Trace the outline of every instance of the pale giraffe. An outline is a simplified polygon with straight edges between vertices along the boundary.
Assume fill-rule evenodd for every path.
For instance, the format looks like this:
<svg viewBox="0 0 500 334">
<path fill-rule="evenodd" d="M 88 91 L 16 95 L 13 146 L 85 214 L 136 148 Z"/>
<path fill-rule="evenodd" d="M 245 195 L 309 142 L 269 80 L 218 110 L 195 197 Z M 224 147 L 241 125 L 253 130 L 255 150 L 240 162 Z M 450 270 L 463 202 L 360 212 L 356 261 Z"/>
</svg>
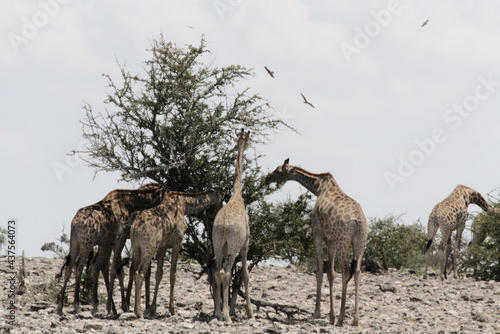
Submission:
<svg viewBox="0 0 500 334">
<path fill-rule="evenodd" d="M 215 295 L 215 315 L 218 320 L 231 321 L 229 315 L 229 303 L 228 299 L 232 268 L 236 257 L 237 253 L 241 251 L 242 271 L 242 279 L 245 287 L 246 305 L 246 314 L 249 319 L 253 318 L 253 314 L 250 302 L 249 281 L 247 263 L 247 255 L 250 235 L 249 224 L 249 219 L 241 193 L 242 166 L 243 160 L 243 153 L 248 145 L 250 138 L 250 132 L 246 132 L 242 129 L 237 140 L 237 146 L 238 150 L 236 164 L 236 175 L 233 189 L 233 193 L 227 204 L 217 213 L 212 231 L 212 237 L 216 266 L 215 278 L 216 282 Z M 221 312 L 221 284 L 223 298 L 222 315 Z"/>
<path fill-rule="evenodd" d="M 92 264 L 93 286 L 93 312 L 97 312 L 97 294 L 99 271 L 103 273 L 106 289 L 109 289 L 109 265 L 110 255 L 116 240 L 120 224 L 128 220 L 129 216 L 132 212 L 152 207 L 160 203 L 164 195 L 164 190 L 159 188 L 145 190 L 114 190 L 107 194 L 105 198 L 95 204 L 79 209 L 72 221 L 71 229 L 69 254 L 66 258 L 64 279 L 59 298 L 57 312 L 62 314 L 65 291 L 73 269 L 75 269 L 75 281 L 74 304 L 75 313 L 79 313 L 79 303 L 80 281 L 84 265 L 95 245 L 100 246 Z"/>
<path fill-rule="evenodd" d="M 132 224 L 130 231 L 132 254 L 132 264 L 130 275 L 134 275 L 135 293 L 135 303 L 134 312 L 138 318 L 142 318 L 141 301 L 141 289 L 145 274 L 155 254 L 157 259 L 156 282 L 154 296 L 150 308 L 150 315 L 154 316 L 156 312 L 158 290 L 163 274 L 163 267 L 164 259 L 167 249 L 172 248 L 170 276 L 170 291 L 169 310 L 172 315 L 176 315 L 174 300 L 174 289 L 176 277 L 177 260 L 181 250 L 184 234 L 187 228 L 187 224 L 184 216 L 198 213 L 212 205 L 221 205 L 222 199 L 219 193 L 215 191 L 207 191 L 209 192 L 192 193 L 170 192 L 166 194 L 162 203 L 156 207 L 143 211 Z"/>
<path fill-rule="evenodd" d="M 126 242 L 130 237 L 130 227 L 140 213 L 142 211 L 136 211 L 130 215 L 129 219 L 118 226 L 117 234 L 113 250 L 113 258 L 109 282 L 107 305 L 107 309 L 108 315 L 112 310 L 114 315 L 118 314 L 113 306 L 114 305 L 113 298 L 114 281 L 116 276 L 118 276 L 119 280 L 122 303 L 122 310 L 127 312 L 129 308 L 129 300 L 125 295 L 125 289 L 123 279 L 124 275 L 123 268 L 127 263 L 128 259 L 121 260 L 121 254 Z M 166 192 L 167 188 L 156 183 L 148 183 L 137 189 L 140 190 L 156 190 Z M 149 296 L 149 276 L 147 282 L 147 286 L 148 298 Z"/>
<path fill-rule="evenodd" d="M 453 260 L 453 277 L 458 278 L 456 262 L 460 245 L 462 233 L 465 227 L 467 216 L 467 211 L 469 204 L 476 204 L 486 212 L 490 209 L 489 205 L 478 191 L 462 185 L 458 185 L 449 196 L 435 206 L 430 214 L 428 224 L 428 242 L 425 251 L 425 263 L 424 278 L 427 278 L 428 260 L 433 239 L 437 231 L 441 228 L 441 241 L 439 247 L 440 273 L 440 278 L 443 280 L 447 278 L 446 269 L 447 261 L 451 248 L 451 236 L 453 231 L 456 230 L 456 236 L 454 245 Z"/>
<path fill-rule="evenodd" d="M 359 280 L 361 263 L 367 240 L 367 222 L 360 205 L 344 193 L 330 173 L 314 174 L 299 167 L 290 165 L 288 159 L 265 178 L 267 184 L 274 182 L 283 183 L 289 180 L 295 180 L 318 197 L 311 214 L 312 233 L 317 265 L 316 272 L 317 291 L 314 318 L 320 318 L 321 288 L 323 277 L 323 240 L 328 245 L 329 263 L 327 273 L 330 291 L 330 323 L 335 323 L 333 282 L 334 278 L 334 259 L 337 252 L 342 275 L 342 295 L 340 312 L 337 325 L 342 326 L 345 316 L 345 310 L 348 281 L 354 276 L 355 288 L 355 311 L 352 325 L 357 326 L 359 322 Z M 353 254 L 353 259 L 349 268 L 348 255 L 350 246 L 352 246 Z"/>
</svg>

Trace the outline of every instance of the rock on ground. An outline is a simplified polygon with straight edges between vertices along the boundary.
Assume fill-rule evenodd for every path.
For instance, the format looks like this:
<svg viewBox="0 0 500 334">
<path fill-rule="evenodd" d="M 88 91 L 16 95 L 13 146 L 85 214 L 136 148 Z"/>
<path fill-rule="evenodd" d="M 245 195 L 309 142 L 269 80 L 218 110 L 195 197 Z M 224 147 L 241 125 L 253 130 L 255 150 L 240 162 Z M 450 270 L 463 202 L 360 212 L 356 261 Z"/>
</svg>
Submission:
<svg viewBox="0 0 500 334">
<path fill-rule="evenodd" d="M 431 277 L 427 280 L 407 272 L 392 271 L 383 275 L 362 274 L 360 288 L 360 320 L 358 328 L 351 325 L 354 308 L 354 293 L 353 280 L 349 285 L 345 324 L 341 328 L 330 325 L 328 318 L 328 283 L 325 275 L 322 288 L 322 319 L 312 319 L 316 289 L 315 276 L 290 267 L 262 266 L 254 268 L 250 275 L 251 298 L 259 302 L 259 307 L 253 305 L 255 319 L 247 320 L 244 316 L 243 298 L 238 300 L 237 315 L 230 325 L 220 322 L 213 318 L 213 304 L 206 276 L 196 281 L 197 265 L 184 263 L 179 264 L 175 291 L 177 315 L 172 317 L 168 310 L 169 288 L 169 264 L 165 263 L 158 301 L 158 315 L 154 318 L 137 319 L 132 312 L 123 313 L 119 307 L 121 303 L 118 286 L 113 293 L 120 315 L 116 320 L 106 315 L 105 303 L 101 303 L 98 314 L 92 315 L 90 305 L 82 305 L 82 313 L 74 314 L 71 305 L 65 305 L 63 316 L 56 314 L 55 296 L 59 293 L 60 283 L 54 282 L 54 275 L 59 271 L 63 261 L 59 259 L 26 258 L 25 293 L 15 296 L 16 316 L 14 327 L 7 324 L 10 313 L 8 300 L 10 277 L 6 257 L 0 257 L 0 278 L 3 285 L 0 289 L 0 326 L 5 332 L 16 333 L 156 333 L 331 333 L 500 333 L 500 283 L 493 281 L 477 281 L 471 278 L 443 281 L 436 277 Z M 334 281 L 335 303 L 335 313 L 338 317 L 340 305 L 341 275 L 337 274 Z M 105 302 L 105 288 L 101 278 L 99 292 Z M 281 306 L 281 311 L 276 311 L 276 305 Z M 70 292 L 69 301 L 73 299 Z"/>
</svg>

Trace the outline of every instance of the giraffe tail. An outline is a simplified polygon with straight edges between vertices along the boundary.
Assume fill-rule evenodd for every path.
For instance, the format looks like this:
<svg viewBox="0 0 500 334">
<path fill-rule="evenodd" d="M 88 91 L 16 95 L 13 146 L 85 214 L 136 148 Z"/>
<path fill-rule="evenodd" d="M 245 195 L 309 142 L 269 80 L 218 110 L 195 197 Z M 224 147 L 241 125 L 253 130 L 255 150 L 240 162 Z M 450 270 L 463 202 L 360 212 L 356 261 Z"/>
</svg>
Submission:
<svg viewBox="0 0 500 334">
<path fill-rule="evenodd" d="M 434 238 L 441 224 L 440 224 L 442 220 L 438 215 L 434 214 L 434 209 L 429 218 L 428 223 L 428 230 L 427 228 L 428 236 L 428 241 L 423 253 L 426 254 L 427 252 L 430 248 L 432 244 Z"/>
<path fill-rule="evenodd" d="M 65 255 L 65 262 L 61 268 L 61 269 L 60 273 L 55 275 L 55 279 L 57 279 L 61 278 L 64 270 L 69 265 L 71 257 L 69 253 L 66 257 Z"/>
<path fill-rule="evenodd" d="M 356 270 L 357 264 L 357 260 L 355 259 L 353 259 L 351 263 L 350 271 L 350 275 L 348 280 L 346 281 L 349 282 L 352 277 L 353 277 Z"/>
<path fill-rule="evenodd" d="M 432 239 L 428 240 L 428 241 L 424 251 L 424 254 L 427 253 L 427 252 L 430 248 L 433 241 L 433 239 Z"/>
<path fill-rule="evenodd" d="M 86 265 L 86 268 L 87 266 L 86 270 L 87 272 L 90 268 L 91 260 L 93 259 L 94 255 L 94 251 L 92 250 L 89 254 Z"/>
<path fill-rule="evenodd" d="M 127 265 L 130 260 L 128 257 L 123 259 L 122 260 L 122 261 L 117 271 L 116 276 L 118 276 L 122 274 L 123 268 Z"/>
</svg>

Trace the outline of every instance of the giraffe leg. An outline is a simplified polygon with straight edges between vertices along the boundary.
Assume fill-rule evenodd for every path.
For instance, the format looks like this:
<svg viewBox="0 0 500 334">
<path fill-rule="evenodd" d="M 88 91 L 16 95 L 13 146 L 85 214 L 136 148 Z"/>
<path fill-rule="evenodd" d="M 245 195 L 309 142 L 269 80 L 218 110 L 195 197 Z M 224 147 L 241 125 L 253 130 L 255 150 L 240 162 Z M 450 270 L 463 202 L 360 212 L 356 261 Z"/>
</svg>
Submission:
<svg viewBox="0 0 500 334">
<path fill-rule="evenodd" d="M 102 272 L 104 281 L 105 281 L 106 289 L 109 293 L 109 282 L 108 278 L 109 274 L 109 259 L 111 251 L 111 248 L 99 246 L 96 254 L 92 262 L 92 283 L 93 281 L 92 290 L 92 307 L 93 305 L 92 313 L 98 313 L 98 291 L 99 273 Z"/>
<path fill-rule="evenodd" d="M 134 276 L 135 278 L 135 283 L 134 281 L 135 287 L 135 303 L 134 312 L 138 319 L 139 318 L 143 318 L 143 316 L 141 308 L 141 289 L 142 283 L 144 279 L 144 274 L 139 270 L 137 270 Z"/>
<path fill-rule="evenodd" d="M 248 249 L 249 239 L 247 239 L 244 246 L 241 251 L 242 267 L 242 277 L 245 288 L 246 304 L 246 314 L 248 319 L 254 319 L 251 303 L 249 287 L 249 277 L 247 263 L 247 255 Z"/>
<path fill-rule="evenodd" d="M 135 301 L 134 312 L 137 318 L 143 318 L 141 306 L 141 290 L 142 284 L 144 280 L 144 274 L 147 269 L 148 262 L 141 256 L 141 252 L 140 248 L 134 248 L 133 252 L 134 256 L 134 261 L 136 261 L 136 269 L 134 274 L 135 296 Z"/>
<path fill-rule="evenodd" d="M 444 258 L 443 265 L 443 271 L 442 275 L 444 275 L 444 279 L 447 279 L 447 275 L 448 275 L 447 271 L 449 259 L 451 253 L 452 243 L 452 236 L 450 236 L 446 245 Z M 453 260 L 452 261 L 453 263 Z"/>
<path fill-rule="evenodd" d="M 73 271 L 73 267 L 75 266 L 75 256 L 70 254 L 69 263 L 65 270 L 64 275 L 64 279 L 62 287 L 60 293 L 58 297 L 58 304 L 57 311 L 58 315 L 62 315 L 63 313 L 63 308 L 65 293 L 67 285 L 68 282 L 71 276 L 71 272 Z"/>
<path fill-rule="evenodd" d="M 111 312 L 113 302 L 114 282 L 120 268 L 121 262 L 121 253 L 125 244 L 126 240 L 127 239 L 123 240 L 119 239 L 121 240 L 117 240 L 115 246 L 113 250 L 113 258 L 112 263 L 111 272 L 109 276 L 109 285 L 107 303 L 106 307 L 108 314 Z M 124 302 L 123 293 L 124 288 L 123 287 L 123 278 L 120 281 L 120 286 L 122 297 L 122 307 Z M 116 308 L 113 312 L 114 315 L 116 315 Z"/>
<path fill-rule="evenodd" d="M 122 308 L 124 312 L 128 312 L 130 306 L 131 292 L 133 284 L 133 280 L 137 269 L 137 264 L 135 259 L 133 255 L 131 265 L 129 273 L 129 278 L 128 285 L 126 291 L 125 303 L 122 307 Z"/>
<path fill-rule="evenodd" d="M 103 277 L 104 282 L 107 289 L 108 294 L 110 290 L 109 275 L 109 264 L 110 253 L 106 253 L 105 257 L 101 263 L 101 270 Z M 117 314 L 116 308 L 114 303 L 112 299 L 111 301 L 112 301 L 111 305 L 113 314 Z M 96 291 L 96 298 L 97 296 L 97 283 L 94 288 Z"/>
<path fill-rule="evenodd" d="M 157 300 L 158 290 L 159 292 L 159 286 L 163 276 L 163 267 L 165 255 L 167 249 L 159 249 L 157 255 L 157 264 L 155 284 L 155 289 L 153 299 L 150 308 L 150 313 L 153 318 L 156 314 Z"/>
<path fill-rule="evenodd" d="M 443 230 L 442 233 L 442 240 L 439 247 L 440 270 L 440 276 L 441 280 L 443 280 L 447 279 L 447 275 L 446 270 L 448 257 L 449 257 L 451 242 L 451 233 L 448 232 Z"/>
<path fill-rule="evenodd" d="M 334 324 L 335 322 L 334 299 L 334 291 L 333 287 L 334 275 L 335 274 L 334 269 L 335 249 L 334 245 L 330 243 L 328 246 L 329 258 L 327 274 L 328 282 L 329 282 L 330 302 L 330 311 L 329 315 L 330 319 L 330 323 Z"/>
<path fill-rule="evenodd" d="M 345 310 L 347 294 L 347 290 L 348 282 L 351 276 L 350 270 L 347 258 L 347 251 L 339 251 L 339 256 L 338 256 L 342 273 L 342 292 L 340 312 L 337 323 L 337 326 L 342 326 L 345 318 Z"/>
<path fill-rule="evenodd" d="M 313 317 L 315 319 L 321 318 L 321 288 L 323 277 L 323 258 L 322 239 L 320 235 L 313 235 L 313 243 L 315 251 L 316 259 L 316 284 L 317 282 L 316 296 L 315 311 Z M 314 229 L 312 233 L 314 234 Z"/>
<path fill-rule="evenodd" d="M 151 280 L 152 264 L 152 260 L 151 260 L 146 271 L 144 280 L 145 286 L 145 305 L 146 309 L 149 309 L 151 305 L 150 296 L 150 284 Z"/>
<path fill-rule="evenodd" d="M 220 306 L 221 300 L 221 293 L 222 275 L 220 271 L 217 271 L 215 274 L 216 285 L 215 288 L 215 317 L 220 321 L 222 321 L 221 308 L 221 304 Z"/>
<path fill-rule="evenodd" d="M 224 276 L 223 265 L 224 259 L 226 258 L 227 252 L 227 243 L 219 239 L 220 234 L 213 232 L 213 239 L 215 262 L 215 271 L 214 276 L 215 280 L 214 295 L 214 303 L 215 317 L 220 321 L 222 321 L 222 314 L 221 299 L 223 283 L 223 274 Z"/>
<path fill-rule="evenodd" d="M 358 326 L 359 322 L 359 280 L 361 269 L 360 270 L 360 265 L 362 260 L 362 256 L 360 256 L 357 263 L 354 274 L 355 294 L 355 313 L 353 319 L 353 326 Z"/>
<path fill-rule="evenodd" d="M 222 321 L 221 306 L 221 289 L 223 272 L 222 267 L 222 255 L 216 253 L 215 259 L 216 265 L 216 270 L 214 275 L 216 284 L 215 285 L 215 317 L 220 321 Z"/>
<path fill-rule="evenodd" d="M 358 326 L 359 322 L 359 301 L 360 297 L 359 292 L 359 281 L 361 270 L 361 265 L 365 248 L 366 248 L 366 242 L 367 242 L 366 238 L 363 238 L 358 235 L 354 238 L 352 243 L 353 251 L 353 262 L 351 265 L 351 272 L 354 276 L 355 292 L 355 310 L 352 326 Z"/>
<path fill-rule="evenodd" d="M 123 260 L 122 263 L 121 268 L 119 268 L 119 273 L 117 274 L 119 282 L 120 287 L 121 303 L 121 307 L 124 312 L 126 308 L 127 309 L 128 309 L 128 305 L 126 299 L 126 294 L 125 296 L 126 289 L 124 281 L 125 277 L 125 268 L 124 268 L 126 264 L 123 264 Z"/>
<path fill-rule="evenodd" d="M 425 266 L 423 278 L 427 280 L 427 275 L 429 258 L 431 250 L 431 245 L 436 233 L 439 228 L 438 220 L 434 217 L 430 217 L 428 223 L 428 240 L 427 245 L 425 251 Z"/>
<path fill-rule="evenodd" d="M 171 258 L 170 281 L 170 287 L 169 306 L 169 310 L 172 316 L 177 314 L 175 308 L 175 301 L 174 294 L 176 278 L 177 263 L 179 255 L 182 245 L 182 238 L 181 238 L 179 243 L 173 246 L 172 249 Z"/>
<path fill-rule="evenodd" d="M 75 283 L 74 300 L 73 304 L 75 313 L 79 313 L 80 311 L 79 302 L 80 286 L 81 278 L 84 266 L 84 261 L 83 261 L 81 256 L 79 256 L 76 261 L 75 266 Z M 88 254 L 91 252 L 87 252 L 84 254 Z"/>
<path fill-rule="evenodd" d="M 97 287 L 99 278 L 99 274 L 101 270 L 101 266 L 102 264 L 100 262 L 102 258 L 102 248 L 103 247 L 99 246 L 95 256 L 94 256 L 91 264 L 92 276 L 92 314 L 96 313 L 98 310 L 98 291 Z"/>
<path fill-rule="evenodd" d="M 223 271 L 221 271 L 222 275 L 223 295 L 223 299 L 222 316 L 225 322 L 232 323 L 229 314 L 229 288 L 231 280 L 231 273 L 235 258 L 235 254 L 227 254 L 225 262 Z"/>
<path fill-rule="evenodd" d="M 456 234 L 456 238 L 454 246 L 453 261 L 453 278 L 458 279 L 457 260 L 458 255 L 460 250 L 461 239 L 463 231 L 465 228 L 465 220 L 464 220 L 462 225 L 462 222 L 459 223 Z"/>
</svg>

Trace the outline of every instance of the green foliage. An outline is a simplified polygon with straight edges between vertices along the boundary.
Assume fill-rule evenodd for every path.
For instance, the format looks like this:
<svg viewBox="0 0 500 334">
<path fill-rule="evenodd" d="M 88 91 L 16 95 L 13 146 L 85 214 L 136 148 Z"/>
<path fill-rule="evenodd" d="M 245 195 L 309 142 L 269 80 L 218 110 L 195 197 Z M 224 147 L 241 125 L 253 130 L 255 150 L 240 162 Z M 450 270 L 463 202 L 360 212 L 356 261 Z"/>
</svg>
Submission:
<svg viewBox="0 0 500 334">
<path fill-rule="evenodd" d="M 68 236 L 64 231 L 64 224 L 63 226 L 62 233 L 60 237 L 55 239 L 58 241 L 58 245 L 54 242 L 47 242 L 42 245 L 41 250 L 44 251 L 48 251 L 53 252 L 56 256 L 58 258 L 64 258 L 68 253 L 69 246 L 70 240 Z"/>
<path fill-rule="evenodd" d="M 92 302 L 92 288 L 93 286 L 92 271 L 87 269 L 83 271 L 80 286 L 80 300 L 81 304 L 91 304 Z"/>
<path fill-rule="evenodd" d="M 232 189 L 234 163 L 236 158 L 235 145 L 235 132 L 243 128 L 251 131 L 253 143 L 261 142 L 281 125 L 286 125 L 273 116 L 269 103 L 256 94 L 250 94 L 249 89 L 237 90 L 237 82 L 252 76 L 249 70 L 238 65 L 219 68 L 211 66 L 212 60 L 206 59 L 210 53 L 203 38 L 199 46 L 188 46 L 184 49 L 164 40 L 162 35 L 159 40 L 153 40 L 151 50 L 152 59 L 145 61 L 144 74 L 131 74 L 125 68 L 121 68 L 121 87 L 110 76 L 106 75 L 111 92 L 105 102 L 111 107 L 104 113 L 96 113 L 90 104 L 85 104 L 86 117 L 83 123 L 84 137 L 90 141 L 88 163 L 98 171 L 120 171 L 124 180 L 143 180 L 148 178 L 178 191 L 197 190 L 220 186 L 228 195 Z"/>
<path fill-rule="evenodd" d="M 398 269 L 405 268 L 411 269 L 415 271 L 420 271 L 424 263 L 425 259 L 423 251 L 427 240 L 427 234 L 424 227 L 419 223 L 415 223 L 411 225 L 407 225 L 398 222 L 399 218 L 392 216 L 388 216 L 383 219 L 370 219 L 367 245 L 364 256 L 365 260 L 374 260 L 381 264 L 382 268 L 387 271 L 390 267 Z"/>
<path fill-rule="evenodd" d="M 461 265 L 464 270 L 470 271 L 472 276 L 478 279 L 500 281 L 500 201 L 494 205 L 493 209 L 487 212 L 483 212 L 475 217 L 473 224 L 473 232 L 475 236 L 482 235 L 482 237 L 479 237 L 482 241 L 468 248 L 463 264 Z"/>
<path fill-rule="evenodd" d="M 310 220 L 310 214 L 312 207 L 312 198 L 310 194 L 306 193 L 300 195 L 296 201 L 292 201 L 290 198 L 285 202 L 277 204 L 272 204 L 265 202 L 258 206 L 248 208 L 251 224 L 251 242 L 249 254 L 252 258 L 256 258 L 260 260 L 272 258 L 284 260 L 296 265 L 303 264 L 314 258 L 314 254 L 312 243 Z"/>
</svg>

